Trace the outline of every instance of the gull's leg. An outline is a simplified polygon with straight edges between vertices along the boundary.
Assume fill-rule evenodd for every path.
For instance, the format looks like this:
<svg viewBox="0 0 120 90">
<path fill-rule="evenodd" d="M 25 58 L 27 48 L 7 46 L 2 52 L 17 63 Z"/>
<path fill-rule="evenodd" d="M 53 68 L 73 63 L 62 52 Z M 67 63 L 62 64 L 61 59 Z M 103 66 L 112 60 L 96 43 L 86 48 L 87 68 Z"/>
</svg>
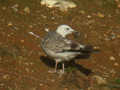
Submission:
<svg viewBox="0 0 120 90">
<path fill-rule="evenodd" d="M 62 69 L 59 73 L 59 78 L 63 76 L 62 75 L 64 74 L 64 63 L 62 63 Z"/>
<path fill-rule="evenodd" d="M 50 73 L 56 73 L 57 72 L 57 68 L 58 62 L 59 61 L 55 60 L 55 69 L 51 71 L 51 70 L 47 72 Z"/>
<path fill-rule="evenodd" d="M 55 68 L 55 72 L 57 72 L 57 67 L 58 63 L 56 59 Z"/>
<path fill-rule="evenodd" d="M 62 65 L 62 73 L 64 73 L 64 62 Z"/>
<path fill-rule="evenodd" d="M 64 63 L 62 63 L 62 70 L 59 70 L 61 71 L 57 73 L 61 74 L 64 74 Z"/>
</svg>

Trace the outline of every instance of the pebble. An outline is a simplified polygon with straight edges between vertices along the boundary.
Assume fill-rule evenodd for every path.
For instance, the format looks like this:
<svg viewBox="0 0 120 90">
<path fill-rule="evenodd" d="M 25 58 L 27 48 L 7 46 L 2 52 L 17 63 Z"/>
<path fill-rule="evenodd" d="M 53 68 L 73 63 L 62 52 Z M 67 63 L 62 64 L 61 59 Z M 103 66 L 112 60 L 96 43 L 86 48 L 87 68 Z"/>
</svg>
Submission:
<svg viewBox="0 0 120 90">
<path fill-rule="evenodd" d="M 2 87 L 6 85 L 4 83 L 0 83 L 0 87 Z"/>
<path fill-rule="evenodd" d="M 120 56 L 120 53 L 118 53 L 118 56 Z"/>
<path fill-rule="evenodd" d="M 80 11 L 81 14 L 85 14 L 85 11 L 83 10 Z"/>
<path fill-rule="evenodd" d="M 45 28 L 45 31 L 48 32 L 49 32 L 49 28 Z"/>
<path fill-rule="evenodd" d="M 8 79 L 9 77 L 9 75 L 7 74 L 3 76 L 3 79 Z"/>
<path fill-rule="evenodd" d="M 42 87 L 44 84 L 42 83 L 38 84 Z"/>
<path fill-rule="evenodd" d="M 24 12 L 28 14 L 30 14 L 30 9 L 27 5 L 24 9 Z"/>
<path fill-rule="evenodd" d="M 116 0 L 114 1 L 118 3 L 119 1 L 120 0 Z"/>
<path fill-rule="evenodd" d="M 24 40 L 20 40 L 21 43 L 24 43 Z"/>
<path fill-rule="evenodd" d="M 115 36 L 120 39 L 120 35 Z"/>
<path fill-rule="evenodd" d="M 51 17 L 52 20 L 55 20 L 55 17 Z"/>
<path fill-rule="evenodd" d="M 32 28 L 33 28 L 33 25 L 30 25 L 27 27 Z"/>
<path fill-rule="evenodd" d="M 68 88 L 64 88 L 64 90 L 68 90 Z"/>
<path fill-rule="evenodd" d="M 8 26 L 12 26 L 13 25 L 12 22 L 8 22 Z"/>
<path fill-rule="evenodd" d="M 100 50 L 100 47 L 98 46 L 94 46 L 93 49 L 96 50 Z"/>
<path fill-rule="evenodd" d="M 120 8 L 120 4 L 118 4 L 117 7 Z"/>
<path fill-rule="evenodd" d="M 13 11 L 17 12 L 18 10 L 19 5 L 17 4 L 16 4 L 10 8 L 14 9 L 13 10 Z"/>
<path fill-rule="evenodd" d="M 117 38 L 116 37 L 116 34 L 115 33 L 111 33 L 111 34 L 110 38 L 113 39 Z"/>
<path fill-rule="evenodd" d="M 30 90 L 37 90 L 36 87 L 34 87 Z"/>
<path fill-rule="evenodd" d="M 112 61 L 115 61 L 115 57 L 114 56 L 110 56 L 110 58 L 108 58 Z"/>
<path fill-rule="evenodd" d="M 53 79 L 51 79 L 51 82 L 55 82 L 55 80 Z"/>
<path fill-rule="evenodd" d="M 104 18 L 104 14 L 103 14 L 99 12 L 97 14 L 98 17 L 103 18 Z"/>
<path fill-rule="evenodd" d="M 114 66 L 118 66 L 120 65 L 116 62 L 115 61 Z"/>
<path fill-rule="evenodd" d="M 87 18 L 91 18 L 93 16 L 88 15 Z"/>
<path fill-rule="evenodd" d="M 107 82 L 103 77 L 96 75 L 95 75 L 92 77 L 96 80 L 97 84 L 101 85 L 102 84 L 106 84 Z"/>
<path fill-rule="evenodd" d="M 113 69 L 111 69 L 110 72 L 112 74 L 116 74 L 116 71 Z"/>
<path fill-rule="evenodd" d="M 43 15 L 40 16 L 45 19 L 47 18 L 47 16 Z"/>
<path fill-rule="evenodd" d="M 85 24 L 89 25 L 95 23 L 95 20 L 87 20 L 89 21 Z M 92 18 L 90 16 L 87 18 Z"/>
<path fill-rule="evenodd" d="M 29 68 L 25 68 L 25 71 L 29 73 L 30 72 Z"/>
<path fill-rule="evenodd" d="M 2 8 L 2 10 L 6 10 L 7 9 L 4 5 Z"/>
<path fill-rule="evenodd" d="M 18 8 L 19 6 L 20 5 L 16 4 L 11 7 L 13 8 Z"/>
<path fill-rule="evenodd" d="M 2 58 L 0 55 L 0 60 L 1 62 Z"/>
</svg>

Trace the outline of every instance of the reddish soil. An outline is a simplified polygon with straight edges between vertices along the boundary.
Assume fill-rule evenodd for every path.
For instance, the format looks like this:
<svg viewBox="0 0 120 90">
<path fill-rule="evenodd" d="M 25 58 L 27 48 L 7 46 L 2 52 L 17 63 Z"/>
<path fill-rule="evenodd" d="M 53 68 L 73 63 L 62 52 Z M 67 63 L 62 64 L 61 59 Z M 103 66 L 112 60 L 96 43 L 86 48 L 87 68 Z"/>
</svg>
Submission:
<svg viewBox="0 0 120 90">
<path fill-rule="evenodd" d="M 44 6 L 40 6 L 40 0 L 0 0 L 0 90 L 120 90 L 120 1 L 109 0 L 103 1 L 105 0 L 73 0 L 77 5 L 77 7 L 73 9 L 69 9 L 68 12 L 61 12 L 58 8 L 54 8 L 50 9 Z M 86 58 L 80 58 L 71 63 L 66 64 L 66 73 L 60 77 L 58 74 L 49 74 L 47 70 L 54 69 L 54 65 L 53 61 L 48 59 L 43 52 L 40 47 L 40 40 L 27 33 L 29 32 L 33 32 L 38 35 L 42 38 L 45 34 L 45 27 L 51 30 L 55 30 L 60 24 L 65 24 L 69 25 L 74 29 L 84 34 L 85 36 L 82 41 L 86 44 L 90 44 L 99 48 L 99 52 L 91 53 L 90 57 Z M 101 85 L 98 78 L 95 79 L 95 76 L 98 76 L 106 82 Z M 28 8 L 28 10 L 24 11 L 25 8 Z M 78 36 L 78 41 L 80 39 Z"/>
</svg>

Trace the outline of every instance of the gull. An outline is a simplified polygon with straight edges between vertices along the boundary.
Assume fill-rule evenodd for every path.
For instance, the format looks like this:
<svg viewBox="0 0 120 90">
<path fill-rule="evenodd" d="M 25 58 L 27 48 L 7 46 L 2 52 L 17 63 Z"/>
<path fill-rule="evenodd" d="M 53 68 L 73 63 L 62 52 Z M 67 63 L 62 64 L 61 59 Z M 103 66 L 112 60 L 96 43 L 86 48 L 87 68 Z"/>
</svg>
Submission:
<svg viewBox="0 0 120 90">
<path fill-rule="evenodd" d="M 54 72 L 57 72 L 57 67 L 58 63 L 63 62 L 62 65 L 62 73 L 64 73 L 64 61 L 68 61 L 72 60 L 76 57 L 83 54 L 83 51 L 89 50 L 93 47 L 86 46 L 88 45 L 83 45 L 79 43 L 74 41 L 67 38 L 66 36 L 73 33 L 77 33 L 77 31 L 76 31 L 70 27 L 71 26 L 65 25 L 64 24 L 59 26 L 58 26 L 56 30 L 54 31 L 48 31 L 47 34 L 48 35 L 46 35 L 41 39 L 41 43 L 40 44 L 42 49 L 45 53 L 48 56 L 52 58 L 55 62 L 55 68 Z"/>
</svg>

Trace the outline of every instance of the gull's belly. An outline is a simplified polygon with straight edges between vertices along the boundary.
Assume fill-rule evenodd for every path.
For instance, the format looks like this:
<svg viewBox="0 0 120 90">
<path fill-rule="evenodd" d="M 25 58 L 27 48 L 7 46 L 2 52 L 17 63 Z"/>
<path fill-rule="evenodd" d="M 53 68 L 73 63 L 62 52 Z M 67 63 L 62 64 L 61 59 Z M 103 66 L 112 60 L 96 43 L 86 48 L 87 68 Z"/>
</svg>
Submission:
<svg viewBox="0 0 120 90">
<path fill-rule="evenodd" d="M 79 52 L 66 52 L 56 53 L 52 51 L 47 51 L 47 55 L 54 58 L 55 60 L 60 59 L 62 61 L 68 61 L 74 58 L 81 53 Z"/>
<path fill-rule="evenodd" d="M 66 61 L 68 61 L 76 57 L 79 53 L 77 52 L 78 53 L 74 52 L 62 52 L 64 53 L 59 53 L 55 54 L 57 55 L 57 57 L 61 58 Z"/>
</svg>

